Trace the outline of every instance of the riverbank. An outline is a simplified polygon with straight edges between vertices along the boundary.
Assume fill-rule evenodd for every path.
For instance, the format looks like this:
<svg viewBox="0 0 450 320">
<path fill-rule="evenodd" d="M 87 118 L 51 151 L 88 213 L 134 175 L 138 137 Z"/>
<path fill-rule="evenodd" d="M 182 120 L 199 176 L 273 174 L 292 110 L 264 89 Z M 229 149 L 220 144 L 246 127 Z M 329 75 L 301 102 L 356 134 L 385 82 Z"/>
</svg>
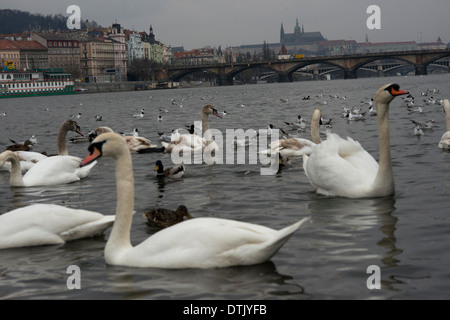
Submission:
<svg viewBox="0 0 450 320">
<path fill-rule="evenodd" d="M 120 82 L 99 83 L 93 82 L 89 83 L 81 82 L 75 84 L 75 90 L 82 92 L 96 93 L 107 92 L 129 91 L 140 90 L 170 89 L 181 87 L 178 82 L 162 82 L 140 81 L 126 81 Z"/>
</svg>

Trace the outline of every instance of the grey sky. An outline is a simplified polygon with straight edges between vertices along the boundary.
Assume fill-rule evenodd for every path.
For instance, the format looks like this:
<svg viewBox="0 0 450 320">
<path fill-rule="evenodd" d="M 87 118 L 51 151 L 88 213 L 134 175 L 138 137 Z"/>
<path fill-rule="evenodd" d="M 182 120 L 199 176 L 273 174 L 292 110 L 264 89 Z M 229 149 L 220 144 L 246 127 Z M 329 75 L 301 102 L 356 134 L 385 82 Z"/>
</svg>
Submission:
<svg viewBox="0 0 450 320">
<path fill-rule="evenodd" d="M 293 33 L 296 17 L 307 31 L 321 31 L 324 37 L 330 40 L 344 39 L 363 42 L 367 33 L 370 42 L 402 41 L 433 42 L 440 36 L 445 43 L 450 42 L 450 0 L 276 0 L 111 0 L 105 1 L 83 0 L 1 0 L 0 9 L 15 9 L 44 14 L 66 14 L 66 8 L 72 4 L 80 6 L 82 19 L 94 20 L 104 26 L 109 26 L 116 21 L 125 28 L 148 32 L 149 25 L 152 25 L 157 39 L 170 46 L 183 46 L 187 49 L 221 45 L 223 47 L 267 42 L 272 43 L 279 42 L 280 25 L 283 21 L 285 33 Z M 369 30 L 365 24 L 370 15 L 365 12 L 370 5 L 378 5 L 381 10 L 381 30 Z"/>
</svg>

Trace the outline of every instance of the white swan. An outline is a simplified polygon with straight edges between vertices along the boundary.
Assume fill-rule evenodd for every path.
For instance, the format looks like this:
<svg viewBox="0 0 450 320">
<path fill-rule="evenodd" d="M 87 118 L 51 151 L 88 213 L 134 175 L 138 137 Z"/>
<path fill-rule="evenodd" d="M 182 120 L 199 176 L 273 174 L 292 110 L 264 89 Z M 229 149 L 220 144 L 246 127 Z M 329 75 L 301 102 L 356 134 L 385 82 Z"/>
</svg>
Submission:
<svg viewBox="0 0 450 320">
<path fill-rule="evenodd" d="M 450 103 L 449 99 L 444 99 L 443 101 L 443 105 L 446 116 L 446 131 L 441 138 L 440 143 L 439 141 L 438 148 L 446 150 L 450 150 Z"/>
<path fill-rule="evenodd" d="M 0 249 L 34 246 L 47 245 L 63 244 L 68 241 L 100 235 L 114 223 L 115 215 L 103 215 L 96 212 L 79 209 L 74 209 L 52 204 L 34 204 L 22 208 L 16 209 L 0 215 Z"/>
<path fill-rule="evenodd" d="M 117 197 L 116 218 L 109 238 L 105 248 L 105 260 L 107 264 L 135 267 L 173 268 L 211 268 L 258 264 L 270 259 L 290 237 L 308 218 L 305 218 L 294 224 L 278 231 L 262 226 L 238 221 L 207 217 L 191 219 L 162 230 L 156 233 L 136 246 L 131 245 L 130 232 L 134 207 L 134 180 L 131 155 L 123 139 L 119 135 L 112 133 L 106 133 L 97 137 L 89 147 L 90 152 L 82 164 L 88 164 L 103 155 L 114 158 L 115 163 L 117 190 Z"/>
<path fill-rule="evenodd" d="M 203 107 L 201 113 L 202 129 L 203 137 L 199 136 L 195 134 L 182 134 L 177 136 L 170 142 L 161 142 L 166 151 L 169 152 L 176 150 L 176 152 L 184 151 L 189 152 L 208 149 L 209 150 L 217 150 L 219 148 L 213 139 L 210 133 L 209 128 L 209 115 L 212 114 L 222 119 L 222 116 L 217 110 L 214 106 L 208 104 Z"/>
<path fill-rule="evenodd" d="M 133 135 L 132 136 L 126 135 L 122 135 L 126 142 L 130 150 L 130 151 L 135 152 L 145 151 L 147 149 L 152 149 L 157 148 L 157 145 L 153 144 L 150 140 L 144 137 L 139 136 L 139 131 L 136 127 L 133 131 Z M 110 132 L 115 132 L 109 127 L 105 126 L 101 126 L 101 127 L 96 128 L 93 135 L 95 137 L 103 133 Z"/>
<path fill-rule="evenodd" d="M 271 143 L 269 149 L 260 151 L 261 154 L 274 154 L 279 153 L 281 157 L 293 157 L 311 153 L 315 145 L 321 142 L 319 128 L 321 121 L 322 111 L 320 108 L 316 108 L 313 113 L 311 124 L 311 131 L 312 141 L 307 139 L 297 138 L 288 138 L 275 141 Z"/>
<path fill-rule="evenodd" d="M 399 88 L 398 84 L 390 84 L 380 87 L 375 96 L 375 102 L 377 110 L 379 141 L 379 165 L 368 152 L 363 149 L 359 143 L 350 138 L 344 139 L 335 134 L 328 134 L 327 140 L 316 146 L 310 156 L 303 155 L 303 168 L 311 184 L 318 193 L 330 196 L 339 196 L 353 198 L 391 196 L 394 192 L 394 183 L 390 153 L 389 122 L 388 123 L 389 104 L 396 96 L 408 93 Z"/>
<path fill-rule="evenodd" d="M 66 138 L 68 131 L 72 131 L 77 133 L 84 138 L 80 128 L 77 122 L 73 120 L 66 120 L 61 125 L 57 135 L 57 147 L 58 155 L 68 155 L 67 147 L 66 142 Z M 38 162 L 47 158 L 47 156 L 43 154 L 31 151 L 15 151 L 20 161 L 20 169 L 22 172 L 26 172 Z M 12 170 L 10 162 L 6 162 L 0 167 L 3 170 L 11 171 Z M 79 161 L 82 160 L 78 157 Z M 64 161 L 63 159 L 58 161 Z"/>
<path fill-rule="evenodd" d="M 38 152 L 28 151 L 14 151 L 17 155 L 19 159 L 20 163 L 20 168 L 22 172 L 25 172 L 29 170 L 33 165 L 39 161 L 44 159 L 48 157 L 47 156 Z M 11 171 L 11 163 L 9 162 L 5 162 L 3 166 L 0 166 L 0 171 Z"/>
<path fill-rule="evenodd" d="M 85 167 L 80 167 L 81 161 L 83 159 L 72 156 L 54 156 L 48 157 L 39 161 L 35 164 L 22 176 L 22 171 L 20 165 L 20 160 L 18 155 L 14 152 L 8 150 L 0 154 L 0 167 L 2 167 L 6 161 L 11 161 L 10 185 L 14 187 L 44 186 L 70 183 L 77 181 L 86 177 L 95 165 L 95 163 Z"/>
</svg>

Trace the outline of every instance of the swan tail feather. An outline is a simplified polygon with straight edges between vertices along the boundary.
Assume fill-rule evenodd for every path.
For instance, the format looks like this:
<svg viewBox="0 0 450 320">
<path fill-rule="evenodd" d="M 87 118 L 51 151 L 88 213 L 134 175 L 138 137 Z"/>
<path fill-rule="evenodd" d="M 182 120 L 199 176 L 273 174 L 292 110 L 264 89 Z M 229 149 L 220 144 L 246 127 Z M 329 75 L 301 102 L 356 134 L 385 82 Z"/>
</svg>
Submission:
<svg viewBox="0 0 450 320">
<path fill-rule="evenodd" d="M 265 244 L 267 252 L 268 252 L 269 258 L 273 256 L 289 239 L 298 228 L 310 219 L 311 218 L 307 217 L 291 225 L 280 230 L 276 233 L 275 237 Z"/>
</svg>

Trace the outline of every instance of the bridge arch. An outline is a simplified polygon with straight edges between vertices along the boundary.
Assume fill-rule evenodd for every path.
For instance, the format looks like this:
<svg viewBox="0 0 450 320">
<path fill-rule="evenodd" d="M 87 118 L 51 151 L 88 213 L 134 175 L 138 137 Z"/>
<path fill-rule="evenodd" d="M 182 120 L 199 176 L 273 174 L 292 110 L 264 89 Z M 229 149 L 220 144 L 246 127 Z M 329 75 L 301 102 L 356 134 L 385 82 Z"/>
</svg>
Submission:
<svg viewBox="0 0 450 320">
<path fill-rule="evenodd" d="M 340 65 L 332 62 L 330 61 L 322 61 L 318 60 L 320 61 L 315 61 L 298 63 L 298 64 L 290 68 L 287 72 L 287 73 L 291 75 L 291 77 L 294 72 L 301 72 L 302 69 L 308 66 L 313 65 L 327 65 L 333 67 L 332 69 L 329 69 L 323 72 L 317 72 L 312 76 L 318 79 L 323 75 L 339 70 L 343 72 L 343 76 L 345 79 L 348 75 L 348 69 L 347 69 Z M 328 68 L 324 68 L 322 69 L 326 69 Z"/>
<path fill-rule="evenodd" d="M 367 71 L 375 73 L 379 76 L 385 76 L 387 72 L 391 71 L 408 66 L 414 70 L 416 68 L 416 64 L 409 60 L 401 57 L 396 57 L 389 56 L 385 57 L 378 57 L 366 59 L 355 64 L 353 68 L 356 73 L 360 72 Z M 386 61 L 390 60 L 392 61 L 390 63 L 382 64 L 374 66 L 369 67 L 368 65 L 374 62 L 379 61 Z"/>
<path fill-rule="evenodd" d="M 221 77 L 219 76 L 221 75 L 214 71 L 216 70 L 211 69 L 204 67 L 206 68 L 191 69 L 187 68 L 178 72 L 177 73 L 172 75 L 171 78 L 172 80 L 177 82 L 179 81 L 186 76 L 197 73 L 202 72 L 210 73 L 216 75 L 214 76 Z"/>
</svg>

